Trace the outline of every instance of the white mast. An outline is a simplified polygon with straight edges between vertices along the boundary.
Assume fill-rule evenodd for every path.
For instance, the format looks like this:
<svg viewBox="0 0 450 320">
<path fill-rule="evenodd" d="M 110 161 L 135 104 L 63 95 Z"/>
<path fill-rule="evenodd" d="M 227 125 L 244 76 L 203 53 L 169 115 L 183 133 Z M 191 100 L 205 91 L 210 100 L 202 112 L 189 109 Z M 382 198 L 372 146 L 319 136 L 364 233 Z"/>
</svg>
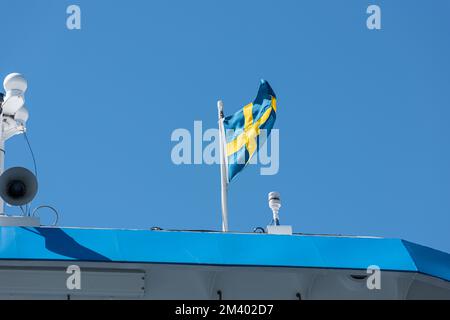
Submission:
<svg viewBox="0 0 450 320">
<path fill-rule="evenodd" d="M 3 111 L 0 111 L 0 175 L 4 172 L 5 146 L 5 141 L 3 138 Z M 4 206 L 4 201 L 0 196 L 0 215 L 5 215 Z M 0 99 L 0 106 L 1 106 L 3 102 L 2 100 L 4 99 Z"/>
<path fill-rule="evenodd" d="M 217 103 L 218 111 L 219 134 L 220 146 L 220 157 L 221 179 L 221 197 L 222 219 L 222 232 L 228 232 L 228 218 L 227 195 L 227 190 L 228 186 L 227 175 L 226 159 L 225 150 L 226 152 L 225 143 L 225 133 L 223 123 L 224 116 L 223 109 L 223 101 L 219 100 Z"/>
<path fill-rule="evenodd" d="M 4 172 L 5 160 L 5 141 L 17 134 L 24 133 L 26 129 L 25 124 L 28 119 L 28 112 L 25 103 L 24 94 L 27 89 L 27 81 L 20 73 L 12 73 L 5 77 L 3 84 L 6 94 L 5 96 L 1 95 L 0 100 L 0 175 Z M 4 205 L 4 201 L 0 196 L 0 216 L 5 216 Z"/>
</svg>

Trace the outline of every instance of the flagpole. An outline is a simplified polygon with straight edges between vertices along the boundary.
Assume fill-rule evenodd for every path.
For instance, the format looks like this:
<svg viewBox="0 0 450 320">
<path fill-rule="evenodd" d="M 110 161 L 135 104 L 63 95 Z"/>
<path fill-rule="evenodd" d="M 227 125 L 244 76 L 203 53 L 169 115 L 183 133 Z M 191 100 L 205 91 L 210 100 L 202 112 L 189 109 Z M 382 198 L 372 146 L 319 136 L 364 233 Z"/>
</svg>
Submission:
<svg viewBox="0 0 450 320">
<path fill-rule="evenodd" d="M 227 172 L 225 157 L 225 138 L 224 134 L 225 134 L 223 123 L 224 114 L 223 111 L 223 102 L 221 99 L 217 102 L 218 114 L 220 149 L 220 157 L 221 179 L 221 196 L 222 218 L 222 232 L 228 232 L 228 215 L 227 196 L 227 192 L 228 184 L 226 172 Z"/>
</svg>

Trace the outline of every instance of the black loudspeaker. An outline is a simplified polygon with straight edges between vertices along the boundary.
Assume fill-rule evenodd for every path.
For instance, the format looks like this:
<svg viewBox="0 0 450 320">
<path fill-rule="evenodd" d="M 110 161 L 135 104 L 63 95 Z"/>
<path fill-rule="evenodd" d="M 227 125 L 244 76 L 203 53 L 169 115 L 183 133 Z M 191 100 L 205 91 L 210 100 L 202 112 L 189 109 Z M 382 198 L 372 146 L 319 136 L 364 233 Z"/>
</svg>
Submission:
<svg viewBox="0 0 450 320">
<path fill-rule="evenodd" d="M 38 190 L 38 185 L 37 180 L 35 176 L 32 172 L 25 168 L 21 167 L 13 167 L 3 172 L 3 173 L 0 177 L 0 195 L 3 200 L 7 203 L 14 206 L 21 206 L 26 204 L 32 201 L 36 194 Z"/>
</svg>

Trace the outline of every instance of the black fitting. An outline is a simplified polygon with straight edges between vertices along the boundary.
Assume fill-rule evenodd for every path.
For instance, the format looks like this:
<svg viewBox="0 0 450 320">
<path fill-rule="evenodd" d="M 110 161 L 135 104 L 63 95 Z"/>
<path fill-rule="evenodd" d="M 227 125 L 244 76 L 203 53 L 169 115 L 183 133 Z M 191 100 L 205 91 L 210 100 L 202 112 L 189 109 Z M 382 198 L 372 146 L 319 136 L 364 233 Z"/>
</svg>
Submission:
<svg viewBox="0 0 450 320">
<path fill-rule="evenodd" d="M 255 227 L 253 230 L 254 233 L 265 233 L 265 229 L 261 227 Z"/>
<path fill-rule="evenodd" d="M 4 101 L 4 95 L 1 91 L 0 93 L 0 114 L 4 113 L 3 112 L 2 105 Z"/>
</svg>

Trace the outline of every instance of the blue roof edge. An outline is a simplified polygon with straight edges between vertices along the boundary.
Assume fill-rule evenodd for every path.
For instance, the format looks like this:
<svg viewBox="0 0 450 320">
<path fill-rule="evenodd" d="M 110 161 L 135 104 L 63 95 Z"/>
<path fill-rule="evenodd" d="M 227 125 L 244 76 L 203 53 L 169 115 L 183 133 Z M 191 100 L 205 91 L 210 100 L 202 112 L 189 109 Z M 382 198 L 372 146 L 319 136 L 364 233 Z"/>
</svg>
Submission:
<svg viewBox="0 0 450 320">
<path fill-rule="evenodd" d="M 92 229 L 45 227 L 0 227 L 0 260 L 39 260 L 86 261 L 185 264 L 285 267 L 356 269 L 366 269 L 374 264 L 382 270 L 413 272 L 419 272 L 450 281 L 450 254 L 398 239 L 304 235 L 280 235 L 208 232 L 134 230 L 120 229 Z"/>
<path fill-rule="evenodd" d="M 403 244 L 408 251 L 418 270 L 421 273 L 437 277 L 450 282 L 450 254 L 431 248 L 404 240 L 402 240 Z"/>
</svg>

